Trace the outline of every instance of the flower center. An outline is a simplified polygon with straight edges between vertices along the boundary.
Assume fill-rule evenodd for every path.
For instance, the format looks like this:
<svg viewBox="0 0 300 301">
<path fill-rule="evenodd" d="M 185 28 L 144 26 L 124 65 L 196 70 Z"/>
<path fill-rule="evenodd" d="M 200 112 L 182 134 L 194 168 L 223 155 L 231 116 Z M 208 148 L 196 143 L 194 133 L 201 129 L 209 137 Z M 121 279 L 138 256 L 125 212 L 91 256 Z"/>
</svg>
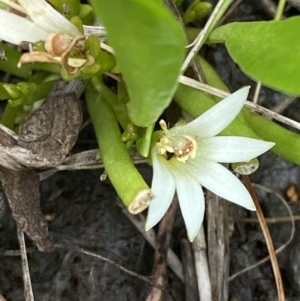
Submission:
<svg viewBox="0 0 300 301">
<path fill-rule="evenodd" d="M 192 160 L 196 156 L 197 142 L 196 138 L 191 136 L 185 135 L 179 135 L 171 134 L 167 128 L 165 121 L 161 120 L 160 125 L 164 132 L 164 136 L 160 140 L 160 141 L 156 143 L 157 151 L 158 154 L 165 155 L 170 152 L 178 161 L 184 162 L 190 158 L 191 156 Z"/>
</svg>

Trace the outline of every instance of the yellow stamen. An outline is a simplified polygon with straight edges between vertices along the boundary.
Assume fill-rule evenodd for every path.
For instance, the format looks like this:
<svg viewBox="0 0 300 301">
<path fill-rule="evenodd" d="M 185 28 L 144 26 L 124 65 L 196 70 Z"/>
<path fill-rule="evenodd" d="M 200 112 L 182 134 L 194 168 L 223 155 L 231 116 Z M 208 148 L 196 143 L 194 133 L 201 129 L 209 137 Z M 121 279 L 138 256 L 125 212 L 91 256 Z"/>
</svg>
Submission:
<svg viewBox="0 0 300 301">
<path fill-rule="evenodd" d="M 164 136 L 160 140 L 160 141 L 156 143 L 157 149 L 157 153 L 163 155 L 167 153 L 175 154 L 173 155 L 178 161 L 185 162 L 190 156 L 192 159 L 196 157 L 197 141 L 197 137 L 188 136 L 182 135 L 171 135 L 164 120 L 161 120 L 159 123 L 161 127 L 164 132 Z"/>
</svg>

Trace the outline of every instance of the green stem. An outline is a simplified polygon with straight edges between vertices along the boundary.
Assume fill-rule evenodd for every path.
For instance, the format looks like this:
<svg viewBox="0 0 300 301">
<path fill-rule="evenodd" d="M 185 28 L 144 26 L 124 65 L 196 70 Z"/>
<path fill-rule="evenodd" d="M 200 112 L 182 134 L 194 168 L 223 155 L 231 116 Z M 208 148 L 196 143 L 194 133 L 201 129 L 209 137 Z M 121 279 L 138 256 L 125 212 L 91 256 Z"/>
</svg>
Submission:
<svg viewBox="0 0 300 301">
<path fill-rule="evenodd" d="M 36 102 L 37 101 L 46 98 L 47 96 L 50 92 L 57 80 L 52 80 L 38 85 L 37 89 L 35 91 L 32 96 L 33 97 L 28 97 L 24 102 L 25 105 L 29 106 Z"/>
<path fill-rule="evenodd" d="M 1 120 L 1 124 L 11 129 L 12 130 L 14 130 L 14 126 L 15 120 L 19 110 L 20 106 L 13 106 L 9 103 L 8 102 L 3 113 Z"/>
<path fill-rule="evenodd" d="M 41 70 L 53 73 L 57 73 L 57 75 L 60 71 L 60 66 L 56 65 L 57 64 L 39 63 L 33 63 L 23 64 L 19 69 L 17 65 L 22 54 L 18 51 L 8 46 L 4 43 L 0 42 L 0 49 L 2 49 L 5 53 L 6 59 L 0 60 L 0 70 L 1 70 L 7 73 L 17 76 L 21 78 L 28 78 L 31 74 L 33 70 Z"/>
<path fill-rule="evenodd" d="M 119 126 L 112 111 L 93 86 L 91 83 L 86 90 L 85 94 L 89 113 L 93 124 L 105 169 L 116 191 L 123 202 L 131 213 L 138 213 L 148 207 L 149 203 L 153 197 L 151 191 L 138 171 L 133 164 L 125 145 L 122 141 Z"/>
<path fill-rule="evenodd" d="M 137 146 L 139 152 L 143 157 L 147 158 L 149 155 L 151 144 L 151 140 L 155 124 L 151 124 L 146 128 L 146 132 L 145 133 L 139 142 Z"/>
<path fill-rule="evenodd" d="M 280 0 L 277 7 L 276 13 L 274 19 L 276 21 L 282 20 L 281 19 L 284 9 L 286 2 L 286 0 Z"/>
<path fill-rule="evenodd" d="M 1 70 L 7 73 L 23 78 L 27 78 L 29 77 L 31 72 L 27 65 L 26 66 L 22 68 L 18 68 L 17 65 L 19 60 L 21 56 L 21 53 L 15 49 L 12 48 L 8 46 L 4 43 L 0 42 L 0 48 L 4 51 L 6 59 L 4 59 L 0 60 L 0 70 Z"/>
<path fill-rule="evenodd" d="M 188 66 L 194 57 L 199 51 L 204 44 L 207 38 L 218 23 L 221 18 L 222 17 L 233 0 L 219 0 L 205 26 L 198 36 L 194 46 L 193 47 L 189 53 L 182 66 L 181 71 L 182 75 L 185 72 Z"/>
<path fill-rule="evenodd" d="M 101 80 L 94 76 L 91 80 L 95 88 L 104 98 L 107 103 L 113 111 L 116 117 L 116 118 L 121 125 L 124 130 L 127 128 L 128 123 L 130 123 L 130 121 L 125 109 L 124 104 L 119 103 L 117 95 L 106 86 Z"/>
</svg>

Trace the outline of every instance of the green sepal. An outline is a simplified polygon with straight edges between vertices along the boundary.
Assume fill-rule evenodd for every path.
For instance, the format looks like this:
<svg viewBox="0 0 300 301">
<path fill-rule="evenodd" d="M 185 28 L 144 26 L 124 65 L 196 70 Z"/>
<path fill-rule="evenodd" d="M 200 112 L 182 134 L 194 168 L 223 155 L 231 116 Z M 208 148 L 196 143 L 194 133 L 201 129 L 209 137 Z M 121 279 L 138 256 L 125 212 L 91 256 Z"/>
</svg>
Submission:
<svg viewBox="0 0 300 301">
<path fill-rule="evenodd" d="M 155 124 L 151 124 L 151 125 L 147 127 L 142 138 L 137 141 L 137 150 L 139 151 L 140 155 L 146 158 L 149 156 L 153 132 Z"/>
</svg>

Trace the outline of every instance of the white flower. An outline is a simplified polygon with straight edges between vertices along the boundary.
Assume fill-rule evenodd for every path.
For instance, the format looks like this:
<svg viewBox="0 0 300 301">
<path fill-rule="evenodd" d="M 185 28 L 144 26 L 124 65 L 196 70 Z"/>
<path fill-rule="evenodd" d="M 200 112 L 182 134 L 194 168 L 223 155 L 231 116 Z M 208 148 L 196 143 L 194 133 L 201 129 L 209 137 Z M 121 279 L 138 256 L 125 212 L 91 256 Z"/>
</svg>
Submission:
<svg viewBox="0 0 300 301">
<path fill-rule="evenodd" d="M 53 33 L 57 33 L 66 34 L 74 38 L 75 37 L 81 35 L 78 29 L 44 0 L 17 0 L 20 6 L 16 5 L 20 10 L 24 12 L 29 16 L 30 20 L 26 18 L 4 10 L 0 10 L 0 39 L 13 44 L 18 45 L 23 42 L 27 42 L 34 43 L 40 41 L 45 41 L 48 34 Z"/>
<path fill-rule="evenodd" d="M 219 163 L 225 163 L 244 162 L 260 155 L 273 147 L 274 143 L 249 138 L 229 136 L 216 136 L 233 121 L 242 108 L 247 98 L 249 87 L 244 87 L 224 99 L 202 115 L 188 124 L 174 127 L 168 130 L 164 121 L 160 123 L 164 133 L 161 139 L 152 149 L 152 157 L 154 174 L 152 182 L 152 190 L 155 198 L 150 203 L 146 225 L 146 232 L 159 222 L 171 204 L 176 189 L 180 206 L 187 230 L 189 240 L 193 241 L 203 222 L 205 207 L 204 195 L 201 185 L 219 196 L 246 208 L 250 210 L 256 210 L 250 194 L 244 186 L 229 170 Z"/>
</svg>

